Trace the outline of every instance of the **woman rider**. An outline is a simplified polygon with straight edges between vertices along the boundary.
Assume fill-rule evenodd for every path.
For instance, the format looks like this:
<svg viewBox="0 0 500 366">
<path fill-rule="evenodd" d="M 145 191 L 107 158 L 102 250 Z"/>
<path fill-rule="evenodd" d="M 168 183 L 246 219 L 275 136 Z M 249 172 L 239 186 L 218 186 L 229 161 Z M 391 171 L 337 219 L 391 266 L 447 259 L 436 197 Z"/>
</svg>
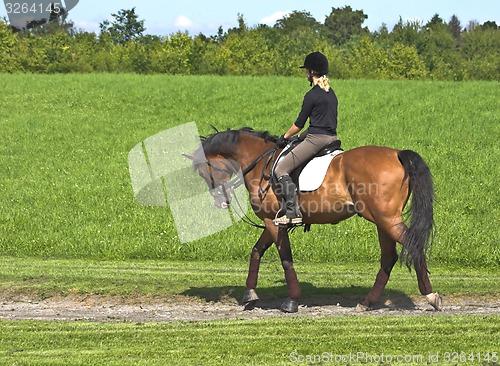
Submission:
<svg viewBox="0 0 500 366">
<path fill-rule="evenodd" d="M 313 157 L 322 148 L 336 140 L 337 116 L 338 101 L 336 95 L 329 85 L 328 72 L 328 61 L 325 55 L 319 52 L 313 52 L 305 58 L 304 65 L 300 67 L 305 69 L 308 80 L 313 87 L 305 94 L 301 110 L 297 119 L 287 132 L 278 139 L 278 145 L 284 147 L 288 139 L 303 129 L 308 118 L 310 122 L 308 129 L 299 136 L 303 141 L 281 160 L 274 170 L 277 177 L 277 194 L 281 194 L 285 203 L 284 215 L 275 219 L 274 224 L 279 225 L 298 224 L 302 223 L 302 217 L 298 203 L 295 185 L 290 177 L 290 173 L 296 168 Z"/>
</svg>

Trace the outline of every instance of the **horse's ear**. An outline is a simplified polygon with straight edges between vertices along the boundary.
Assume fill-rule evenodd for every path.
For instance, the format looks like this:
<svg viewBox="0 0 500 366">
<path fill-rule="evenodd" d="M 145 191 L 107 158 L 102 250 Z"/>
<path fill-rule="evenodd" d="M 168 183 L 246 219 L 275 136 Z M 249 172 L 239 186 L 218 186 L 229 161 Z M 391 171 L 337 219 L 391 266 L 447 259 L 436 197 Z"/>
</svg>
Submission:
<svg viewBox="0 0 500 366">
<path fill-rule="evenodd" d="M 193 155 L 189 154 L 184 154 L 184 153 L 181 155 L 193 161 L 195 160 L 195 157 Z"/>
</svg>

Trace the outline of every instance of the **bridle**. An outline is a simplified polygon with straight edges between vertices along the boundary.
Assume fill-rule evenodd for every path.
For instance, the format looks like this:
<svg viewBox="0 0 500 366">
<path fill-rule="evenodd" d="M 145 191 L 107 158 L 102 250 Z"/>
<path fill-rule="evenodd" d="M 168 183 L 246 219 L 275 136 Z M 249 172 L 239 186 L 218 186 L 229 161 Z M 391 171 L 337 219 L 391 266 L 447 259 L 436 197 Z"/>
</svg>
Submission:
<svg viewBox="0 0 500 366">
<path fill-rule="evenodd" d="M 276 154 L 280 148 L 278 146 L 274 146 L 261 154 L 246 167 L 239 175 L 237 172 L 235 177 L 227 182 L 221 184 L 210 190 L 211 196 L 224 196 L 227 202 L 230 202 L 230 195 L 233 196 L 239 210 L 233 210 L 236 215 L 245 223 L 258 228 L 264 228 L 266 227 L 256 223 L 245 213 L 246 211 L 242 206 L 236 194 L 235 189 L 244 184 L 244 177 L 255 168 L 260 161 L 267 157 L 265 164 L 263 166 L 261 176 L 259 182 L 259 198 L 263 200 L 272 185 L 271 176 L 265 173 L 266 171 L 274 160 L 275 160 Z M 210 163 L 209 161 L 204 162 L 212 169 L 227 173 L 227 171 Z M 262 189 L 262 183 L 265 180 L 269 183 Z M 230 173 L 235 173 L 234 171 Z"/>
</svg>

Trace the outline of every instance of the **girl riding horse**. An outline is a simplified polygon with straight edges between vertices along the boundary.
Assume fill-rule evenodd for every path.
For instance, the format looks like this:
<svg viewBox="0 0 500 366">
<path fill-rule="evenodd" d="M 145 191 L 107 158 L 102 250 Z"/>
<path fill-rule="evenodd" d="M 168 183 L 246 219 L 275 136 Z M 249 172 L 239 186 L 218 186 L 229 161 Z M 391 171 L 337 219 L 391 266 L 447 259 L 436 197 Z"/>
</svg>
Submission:
<svg viewBox="0 0 500 366">
<path fill-rule="evenodd" d="M 277 194 L 282 196 L 284 203 L 282 210 L 286 213 L 273 221 L 277 225 L 302 224 L 302 217 L 296 193 L 296 186 L 290 177 L 291 172 L 314 156 L 317 152 L 337 139 L 337 111 L 338 101 L 335 92 L 331 89 L 327 75 L 329 66 L 326 56 L 319 52 L 315 52 L 308 55 L 305 59 L 304 64 L 301 68 L 305 68 L 308 80 L 313 88 L 305 94 L 301 110 L 296 121 L 285 134 L 278 139 L 278 146 L 284 147 L 288 139 L 302 130 L 308 118 L 310 119 L 309 128 L 299 137 L 303 141 L 288 154 L 282 158 L 275 168 L 277 179 L 275 190 Z"/>
</svg>

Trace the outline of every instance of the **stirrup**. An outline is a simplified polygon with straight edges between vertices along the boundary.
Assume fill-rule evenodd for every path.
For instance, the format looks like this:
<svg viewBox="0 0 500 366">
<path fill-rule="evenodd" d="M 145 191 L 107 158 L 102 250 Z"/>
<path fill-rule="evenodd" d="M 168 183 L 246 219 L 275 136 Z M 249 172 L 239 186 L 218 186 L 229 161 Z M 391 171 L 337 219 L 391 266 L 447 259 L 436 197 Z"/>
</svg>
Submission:
<svg viewBox="0 0 500 366">
<path fill-rule="evenodd" d="M 293 225 L 302 224 L 302 217 L 290 218 L 289 218 L 285 215 L 282 216 L 277 218 L 276 217 L 273 221 L 276 226 L 283 225 Z"/>
</svg>

